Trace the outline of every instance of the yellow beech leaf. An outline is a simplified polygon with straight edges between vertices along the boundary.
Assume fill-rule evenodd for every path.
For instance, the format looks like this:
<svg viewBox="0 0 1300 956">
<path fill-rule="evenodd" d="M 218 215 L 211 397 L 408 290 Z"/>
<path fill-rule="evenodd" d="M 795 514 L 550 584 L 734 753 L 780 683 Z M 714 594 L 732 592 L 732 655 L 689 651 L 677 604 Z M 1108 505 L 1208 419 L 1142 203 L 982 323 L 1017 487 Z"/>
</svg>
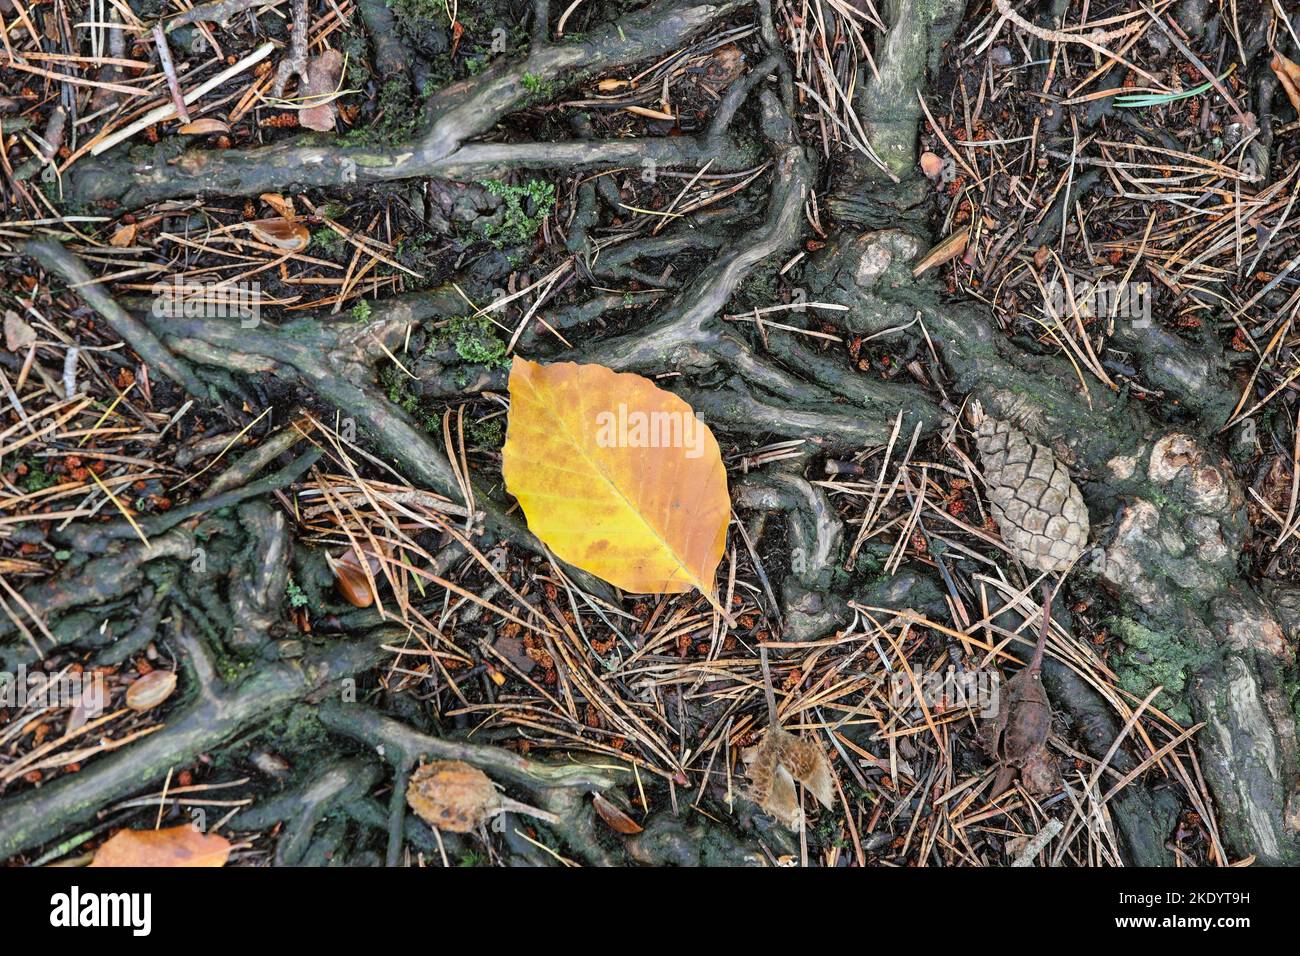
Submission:
<svg viewBox="0 0 1300 956">
<path fill-rule="evenodd" d="M 185 825 L 159 830 L 121 830 L 97 849 L 91 867 L 223 867 L 231 850 L 230 842 L 219 835 L 203 833 L 191 825 Z"/>
<path fill-rule="evenodd" d="M 716 605 L 714 577 L 723 553 L 730 509 L 725 471 L 716 439 L 685 402 L 639 375 L 615 372 L 602 366 L 567 363 L 544 365 L 515 357 L 509 380 L 511 403 L 502 469 L 507 489 L 519 500 L 531 531 L 560 558 L 627 591 L 642 593 L 681 593 L 698 588 Z"/>
</svg>

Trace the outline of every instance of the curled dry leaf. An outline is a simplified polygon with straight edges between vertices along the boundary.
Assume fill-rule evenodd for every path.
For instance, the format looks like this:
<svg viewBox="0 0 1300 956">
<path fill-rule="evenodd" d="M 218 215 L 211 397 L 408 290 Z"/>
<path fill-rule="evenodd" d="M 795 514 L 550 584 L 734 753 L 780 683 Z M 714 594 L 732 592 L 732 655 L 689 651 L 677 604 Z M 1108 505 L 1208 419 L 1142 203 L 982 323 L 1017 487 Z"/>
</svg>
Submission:
<svg viewBox="0 0 1300 956">
<path fill-rule="evenodd" d="M 750 761 L 751 796 L 762 810 L 792 830 L 799 830 L 803 823 L 803 815 L 795 785 L 801 782 L 828 810 L 834 805 L 834 783 L 828 760 L 816 741 L 799 738 L 773 725 L 760 744 L 746 759 Z"/>
<path fill-rule="evenodd" d="M 1277 76 L 1293 107 L 1300 114 L 1300 65 L 1276 52 L 1270 64 L 1272 69 Z"/>
<path fill-rule="evenodd" d="M 180 126 L 177 130 L 178 134 L 191 135 L 205 135 L 230 132 L 230 128 L 228 124 L 214 118 L 201 118 Z"/>
<path fill-rule="evenodd" d="M 343 57 L 338 50 L 328 49 L 318 56 L 311 58 L 307 65 L 307 82 L 302 93 L 304 99 L 309 105 L 299 113 L 300 126 L 322 132 L 328 132 L 334 130 L 337 114 L 336 106 L 332 99 L 321 103 L 322 98 L 330 97 L 339 89 L 342 75 Z"/>
<path fill-rule="evenodd" d="M 667 112 L 639 106 L 632 105 L 624 108 L 626 111 L 646 118 L 663 121 L 675 122 L 677 118 L 674 114 Z"/>
<path fill-rule="evenodd" d="M 436 761 L 421 765 L 412 775 L 407 790 L 407 802 L 419 817 L 431 826 L 441 830 L 459 833 L 472 832 L 502 807 L 500 797 L 490 778 L 480 770 L 460 761 Z"/>
<path fill-rule="evenodd" d="M 25 351 L 38 340 L 38 336 L 34 329 L 16 312 L 12 310 L 6 310 L 4 317 L 4 336 L 6 349 L 12 352 Z"/>
<path fill-rule="evenodd" d="M 745 56 L 741 49 L 733 42 L 716 49 L 704 66 L 703 85 L 716 94 L 721 93 L 745 72 Z"/>
<path fill-rule="evenodd" d="M 155 670 L 136 679 L 127 690 L 125 700 L 127 707 L 138 712 L 143 712 L 158 706 L 170 697 L 177 685 L 177 676 L 175 672 L 163 670 Z"/>
<path fill-rule="evenodd" d="M 1046 747 L 1052 716 L 1050 703 L 1041 679 L 1042 640 L 1041 638 L 1033 659 L 1003 686 L 1000 693 L 1000 705 L 991 727 L 983 731 L 985 749 L 989 757 L 998 763 L 998 771 L 989 797 L 994 798 L 1002 794 L 1018 777 L 1032 794 L 1042 797 L 1055 788 L 1056 774 Z"/>
<path fill-rule="evenodd" d="M 625 835 L 632 835 L 642 832 L 643 828 L 619 807 L 599 793 L 594 793 L 593 798 L 593 806 L 596 812 L 607 825 L 617 833 Z"/>
<path fill-rule="evenodd" d="M 310 233 L 306 226 L 281 218 L 252 221 L 246 224 L 255 238 L 284 251 L 295 252 L 305 249 L 310 241 Z"/>
<path fill-rule="evenodd" d="M 353 606 L 360 608 L 370 607 L 374 602 L 376 596 L 369 578 L 377 576 L 381 568 L 381 561 L 373 555 L 367 555 L 365 559 L 371 573 L 368 577 L 355 548 L 349 547 L 343 554 L 331 563 L 338 589 Z"/>
<path fill-rule="evenodd" d="M 969 240 L 969 230 L 962 228 L 956 232 L 944 239 L 930 250 L 918 263 L 913 269 L 913 277 L 918 277 L 925 272 L 954 258 L 962 253 L 965 249 Z"/>
<path fill-rule="evenodd" d="M 683 593 L 697 588 L 716 602 L 714 580 L 724 547 L 731 510 L 725 471 L 716 439 L 684 401 L 637 374 L 617 373 L 601 366 L 566 363 L 542 365 L 516 357 L 509 379 L 511 401 L 502 470 L 507 489 L 519 500 L 531 530 L 562 559 L 627 591 L 645 593 Z"/>
<path fill-rule="evenodd" d="M 259 198 L 281 217 L 292 222 L 296 218 L 295 208 L 292 200 L 278 193 L 262 193 Z"/>
<path fill-rule="evenodd" d="M 191 825 L 186 825 L 160 830 L 121 830 L 97 849 L 90 867 L 221 867 L 226 863 L 231 849 L 229 841 L 219 835 L 203 833 Z"/>
<path fill-rule="evenodd" d="M 919 163 L 923 173 L 926 177 L 933 181 L 937 181 L 942 173 L 943 165 L 943 161 L 936 153 L 926 151 L 920 157 Z"/>
<path fill-rule="evenodd" d="M 406 793 L 407 803 L 423 821 L 438 829 L 460 833 L 469 833 L 495 814 L 506 811 L 530 815 L 554 824 L 559 819 L 548 812 L 527 806 L 499 793 L 490 778 L 480 770 L 462 761 L 450 760 L 424 763 L 412 774 Z"/>
<path fill-rule="evenodd" d="M 128 223 L 117 226 L 109 240 L 110 246 L 116 248 L 124 248 L 129 247 L 134 244 L 139 226 L 139 223 Z"/>
</svg>

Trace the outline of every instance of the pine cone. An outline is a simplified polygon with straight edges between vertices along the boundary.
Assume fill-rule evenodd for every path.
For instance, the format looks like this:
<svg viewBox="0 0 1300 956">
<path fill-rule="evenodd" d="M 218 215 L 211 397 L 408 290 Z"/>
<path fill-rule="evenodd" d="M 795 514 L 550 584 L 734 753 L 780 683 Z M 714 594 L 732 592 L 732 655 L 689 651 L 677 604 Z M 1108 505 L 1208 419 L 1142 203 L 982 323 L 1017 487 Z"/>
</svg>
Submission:
<svg viewBox="0 0 1300 956">
<path fill-rule="evenodd" d="M 1004 542 L 1016 558 L 1029 568 L 1045 572 L 1063 572 L 1083 553 L 1089 534 L 1089 516 L 1080 492 L 1066 468 L 1049 449 L 1030 440 L 1026 434 L 1009 423 L 984 415 L 978 403 L 972 403 L 972 413 L 976 442 L 984 468 L 988 497 Z"/>
</svg>

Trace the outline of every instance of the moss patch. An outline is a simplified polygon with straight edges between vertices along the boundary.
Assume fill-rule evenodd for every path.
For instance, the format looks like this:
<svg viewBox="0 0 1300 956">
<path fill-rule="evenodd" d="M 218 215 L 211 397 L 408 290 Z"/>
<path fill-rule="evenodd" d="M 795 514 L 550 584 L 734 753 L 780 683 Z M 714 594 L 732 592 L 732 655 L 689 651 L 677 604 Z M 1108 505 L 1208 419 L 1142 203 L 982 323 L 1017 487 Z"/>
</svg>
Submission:
<svg viewBox="0 0 1300 956">
<path fill-rule="evenodd" d="M 454 318 L 449 324 L 447 331 L 451 344 L 462 359 L 470 363 L 483 365 L 490 370 L 510 364 L 506 353 L 507 345 L 497 334 L 495 327 L 486 316 Z"/>
<path fill-rule="evenodd" d="M 554 209 L 556 197 L 554 184 L 532 179 L 522 185 L 512 185 L 496 180 L 488 180 L 480 183 L 490 194 L 501 199 L 504 204 L 504 218 L 499 224 L 495 223 L 488 227 L 487 236 L 497 247 L 523 244 L 532 240 L 544 220 Z"/>
<path fill-rule="evenodd" d="M 1164 688 L 1154 701 L 1154 705 L 1182 724 L 1190 724 L 1192 717 L 1183 695 L 1188 677 L 1201 660 L 1201 655 L 1169 632 L 1154 630 L 1129 618 L 1112 618 L 1107 622 L 1110 632 L 1124 641 L 1125 649 L 1113 663 L 1121 686 L 1141 699 L 1158 685 Z"/>
</svg>

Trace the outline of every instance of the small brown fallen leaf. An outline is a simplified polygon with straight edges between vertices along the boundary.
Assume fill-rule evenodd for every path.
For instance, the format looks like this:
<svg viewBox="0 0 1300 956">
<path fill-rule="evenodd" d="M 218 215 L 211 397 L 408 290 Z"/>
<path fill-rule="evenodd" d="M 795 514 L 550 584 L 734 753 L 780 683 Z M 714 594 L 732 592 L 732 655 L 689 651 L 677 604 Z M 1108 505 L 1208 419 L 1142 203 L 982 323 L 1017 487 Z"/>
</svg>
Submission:
<svg viewBox="0 0 1300 956">
<path fill-rule="evenodd" d="M 214 118 L 201 118 L 178 127 L 177 133 L 187 135 L 207 135 L 217 133 L 227 133 L 231 130 L 228 124 Z"/>
<path fill-rule="evenodd" d="M 745 55 L 736 44 L 726 44 L 715 51 L 705 65 L 703 85 L 716 94 L 720 93 L 733 83 L 745 70 Z"/>
<path fill-rule="evenodd" d="M 4 333 L 6 349 L 13 352 L 24 351 L 38 340 L 38 336 L 34 329 L 17 313 L 12 310 L 6 310 L 4 317 Z"/>
<path fill-rule="evenodd" d="M 158 706 L 170 697 L 177 685 L 177 675 L 174 671 L 156 670 L 137 678 L 126 691 L 125 700 L 127 707 L 138 712 L 143 712 Z"/>
<path fill-rule="evenodd" d="M 630 81 L 621 79 L 611 78 L 607 78 L 599 81 L 597 88 L 599 92 L 605 93 L 614 92 L 631 86 Z"/>
<path fill-rule="evenodd" d="M 343 65 L 343 56 L 338 50 L 328 49 L 321 54 L 309 60 L 307 66 L 307 82 L 302 93 L 304 100 L 311 105 L 301 111 L 299 116 L 300 126 L 322 132 L 332 131 L 335 127 L 337 111 L 333 100 L 321 102 L 322 98 L 329 97 L 339 90 Z"/>
<path fill-rule="evenodd" d="M 625 835 L 631 835 L 642 832 L 643 828 L 622 810 L 612 802 L 599 793 L 594 793 L 593 798 L 593 806 L 596 812 L 606 824 L 618 833 Z"/>
<path fill-rule="evenodd" d="M 797 831 L 803 826 L 803 813 L 795 786 L 796 782 L 802 783 L 828 809 L 834 805 L 834 782 L 826 756 L 816 741 L 803 739 L 772 725 L 760 745 L 746 759 L 750 761 L 751 796 L 762 810 L 790 829 Z"/>
<path fill-rule="evenodd" d="M 913 276 L 918 277 L 925 272 L 934 267 L 950 260 L 961 254 L 965 249 L 969 239 L 969 231 L 963 227 L 943 240 L 931 249 L 918 263 L 913 270 Z"/>
<path fill-rule="evenodd" d="M 306 226 L 280 218 L 251 221 L 247 224 L 253 235 L 258 239 L 285 251 L 296 252 L 306 248 L 310 240 L 310 234 Z"/>
<path fill-rule="evenodd" d="M 259 198 L 269 206 L 279 215 L 283 218 L 291 221 L 295 219 L 295 208 L 292 199 L 277 193 L 263 193 Z"/>
<path fill-rule="evenodd" d="M 351 547 L 331 563 L 338 589 L 353 606 L 360 608 L 370 607 L 374 603 L 375 593 L 355 548 Z M 371 555 L 367 555 L 366 561 L 369 566 L 371 577 L 378 576 L 382 564 L 379 559 Z"/>
<path fill-rule="evenodd" d="M 125 248 L 134 244 L 137 231 L 139 227 L 138 223 L 126 223 L 117 227 L 110 238 L 110 246 L 117 248 Z"/>
<path fill-rule="evenodd" d="M 1277 76 L 1293 107 L 1300 114 L 1300 66 L 1294 62 L 1278 53 L 1275 53 L 1270 64 L 1271 68 Z"/>
<path fill-rule="evenodd" d="M 942 172 L 943 166 L 943 161 L 936 153 L 926 151 L 921 155 L 919 163 L 923 173 L 926 177 L 933 181 L 938 180 Z"/>
<path fill-rule="evenodd" d="M 226 863 L 231 849 L 231 843 L 219 835 L 203 833 L 191 825 L 185 824 L 177 827 L 160 830 L 121 830 L 104 843 L 95 853 L 91 867 L 221 867 Z"/>
</svg>

